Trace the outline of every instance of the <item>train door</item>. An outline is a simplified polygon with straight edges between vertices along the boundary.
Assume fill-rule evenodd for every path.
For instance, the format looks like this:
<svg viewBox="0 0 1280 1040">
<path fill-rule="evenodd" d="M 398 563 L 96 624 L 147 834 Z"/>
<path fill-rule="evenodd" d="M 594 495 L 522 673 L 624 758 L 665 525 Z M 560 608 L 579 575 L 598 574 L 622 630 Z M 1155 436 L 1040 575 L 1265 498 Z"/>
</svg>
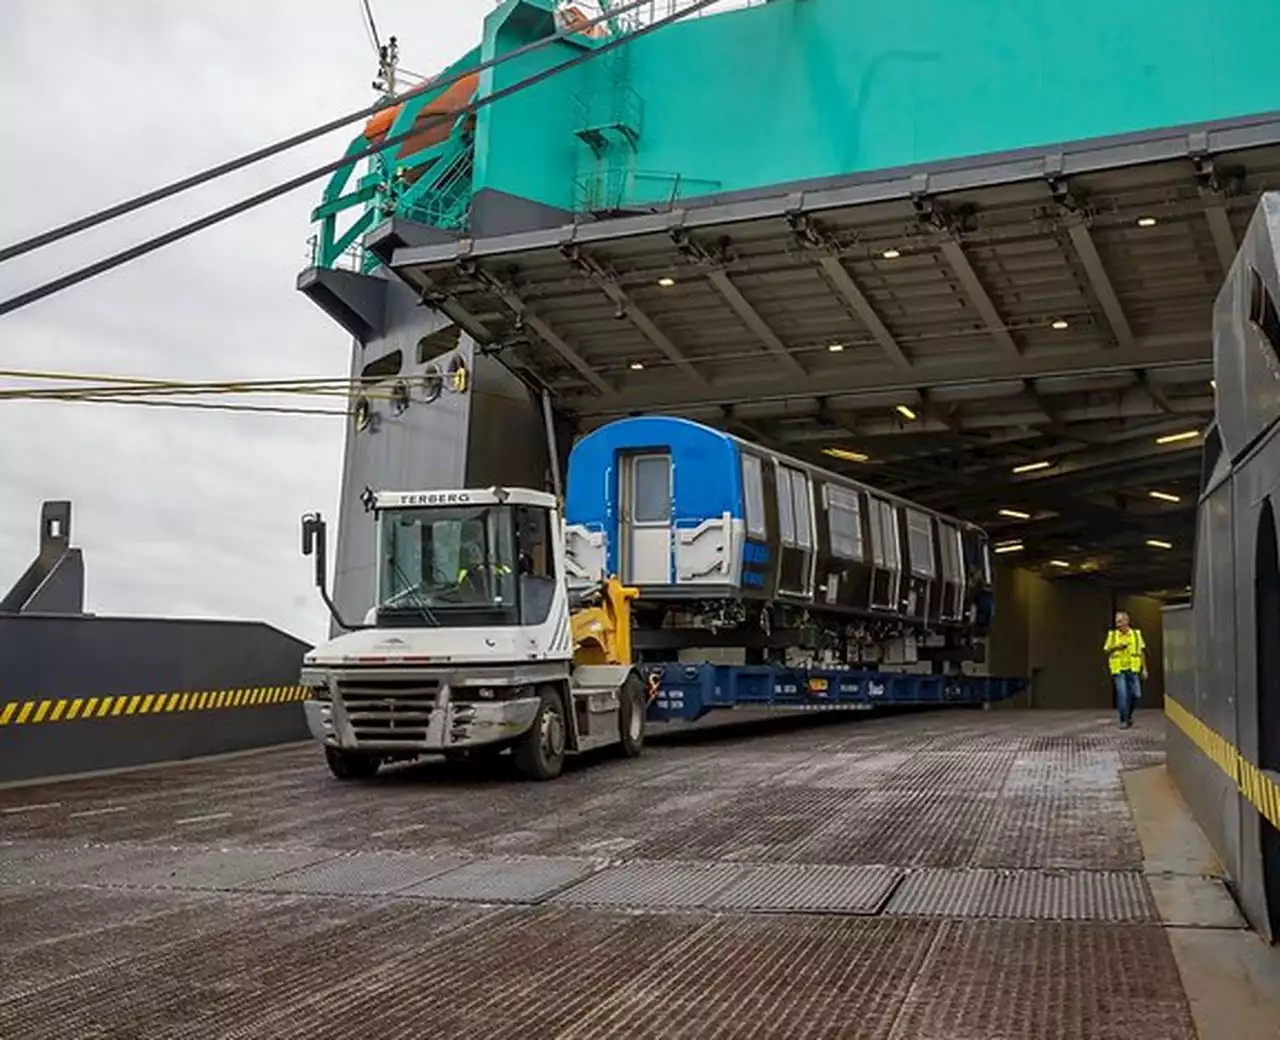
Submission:
<svg viewBox="0 0 1280 1040">
<path fill-rule="evenodd" d="M 665 453 L 646 453 L 622 457 L 619 477 L 621 494 L 619 543 L 621 580 L 628 585 L 667 585 L 672 583 L 672 555 L 673 469 L 670 456 Z"/>
<path fill-rule="evenodd" d="M 813 582 L 814 530 L 811 483 L 805 472 L 778 464 L 777 471 L 777 496 L 779 512 L 780 544 L 778 584 L 778 593 L 785 595 L 811 597 Z"/>
<path fill-rule="evenodd" d="M 945 622 L 959 622 L 962 618 L 965 604 L 966 584 L 963 561 L 964 556 L 961 533 L 954 525 L 939 521 L 939 559 L 941 572 L 940 579 L 942 593 L 939 613 L 940 619 Z"/>
<path fill-rule="evenodd" d="M 871 608 L 896 612 L 900 609 L 901 553 L 897 508 L 885 500 L 870 496 L 870 526 L 873 570 L 871 596 Z"/>
<path fill-rule="evenodd" d="M 903 511 L 903 522 L 907 551 L 906 584 L 904 613 L 909 617 L 927 619 L 932 592 L 936 577 L 936 567 L 933 522 L 929 515 L 918 510 L 908 508 Z"/>
</svg>

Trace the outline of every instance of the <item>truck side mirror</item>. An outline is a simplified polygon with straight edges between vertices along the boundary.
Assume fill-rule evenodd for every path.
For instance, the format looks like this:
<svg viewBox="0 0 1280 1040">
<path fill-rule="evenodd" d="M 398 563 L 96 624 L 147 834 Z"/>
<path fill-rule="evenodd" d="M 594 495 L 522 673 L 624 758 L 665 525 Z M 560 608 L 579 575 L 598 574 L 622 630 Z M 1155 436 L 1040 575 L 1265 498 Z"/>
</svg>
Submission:
<svg viewBox="0 0 1280 1040">
<path fill-rule="evenodd" d="M 349 630 L 362 626 L 354 626 L 347 624 L 338 611 L 327 590 L 326 524 L 320 513 L 313 513 L 302 516 L 302 555 L 315 556 L 315 583 L 331 615 L 340 627 Z"/>
</svg>

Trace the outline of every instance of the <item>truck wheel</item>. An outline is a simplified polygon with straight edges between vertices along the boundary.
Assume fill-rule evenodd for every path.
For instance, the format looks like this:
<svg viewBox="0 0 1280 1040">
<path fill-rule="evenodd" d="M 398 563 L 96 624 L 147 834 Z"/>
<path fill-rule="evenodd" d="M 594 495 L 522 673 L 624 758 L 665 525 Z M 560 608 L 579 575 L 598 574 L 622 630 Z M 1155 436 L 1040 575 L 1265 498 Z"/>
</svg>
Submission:
<svg viewBox="0 0 1280 1040">
<path fill-rule="evenodd" d="M 620 745 L 624 756 L 630 758 L 638 757 L 642 753 L 644 740 L 646 704 L 644 683 L 634 671 L 628 677 L 619 690 L 619 717 Z"/>
<path fill-rule="evenodd" d="M 560 775 L 563 766 L 566 743 L 566 730 L 563 703 L 557 691 L 551 688 L 542 688 L 540 696 L 540 705 L 532 726 L 522 736 L 514 748 L 513 755 L 517 771 L 526 778 L 540 781 L 553 779 Z"/>
<path fill-rule="evenodd" d="M 379 759 L 371 755 L 355 752 L 343 751 L 336 748 L 325 746 L 326 761 L 333 776 L 343 781 L 367 779 L 371 778 L 377 773 L 380 763 Z"/>
</svg>

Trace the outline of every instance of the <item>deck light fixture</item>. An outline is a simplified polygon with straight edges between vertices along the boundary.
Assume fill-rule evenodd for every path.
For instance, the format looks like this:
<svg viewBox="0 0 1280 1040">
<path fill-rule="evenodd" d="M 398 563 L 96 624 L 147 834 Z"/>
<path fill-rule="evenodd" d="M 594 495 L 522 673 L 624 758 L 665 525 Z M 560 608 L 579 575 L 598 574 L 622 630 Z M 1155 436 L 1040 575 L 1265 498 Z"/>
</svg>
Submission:
<svg viewBox="0 0 1280 1040">
<path fill-rule="evenodd" d="M 1193 439 L 1199 436 L 1199 431 L 1191 430 L 1173 434 L 1169 434 L 1156 438 L 1156 444 L 1163 445 Z"/>
<path fill-rule="evenodd" d="M 907 420 L 915 420 L 917 417 L 916 413 L 908 406 L 904 404 L 898 404 L 895 409 Z"/>
<path fill-rule="evenodd" d="M 861 462 L 867 462 L 869 457 L 865 454 L 840 448 L 830 447 L 823 449 L 823 453 L 831 457 L 847 461 L 863 463 Z"/>
<path fill-rule="evenodd" d="M 660 287 L 667 288 L 672 287 L 675 283 L 674 278 L 667 276 L 659 278 L 657 283 Z"/>
<path fill-rule="evenodd" d="M 1175 494 L 1159 491 L 1149 491 L 1149 497 L 1162 501 L 1173 503 L 1177 503 L 1181 502 L 1181 497 Z"/>
<path fill-rule="evenodd" d="M 998 510 L 998 515 L 1012 519 L 1023 520 L 1031 520 L 1031 514 L 1013 509 L 1002 508 Z"/>
<path fill-rule="evenodd" d="M 844 344 L 840 343 L 833 343 L 828 345 L 827 349 L 830 352 L 836 353 L 841 352 L 845 349 Z"/>
<path fill-rule="evenodd" d="M 1150 216 L 1143 216 L 1137 220 L 1137 226 L 1144 228 L 1149 228 L 1155 226 L 1157 223 L 1157 218 Z"/>
<path fill-rule="evenodd" d="M 883 251 L 882 257 L 887 260 L 893 260 L 899 258 L 901 255 L 900 251 L 894 248 L 890 248 Z"/>
<path fill-rule="evenodd" d="M 1049 461 L 1041 461 L 1023 464 L 1013 467 L 1012 473 L 1016 474 L 1021 474 L 1045 469 L 1050 467 L 1054 464 Z"/>
<path fill-rule="evenodd" d="M 629 368 L 634 371 L 640 371 L 644 369 L 644 364 L 638 361 L 630 362 Z"/>
<path fill-rule="evenodd" d="M 1051 322 L 1051 327 L 1055 330 L 1066 330 L 1069 326 L 1069 322 L 1064 319 L 1058 319 Z"/>
<path fill-rule="evenodd" d="M 1146 539 L 1146 545 L 1155 548 L 1163 550 L 1170 550 L 1174 547 L 1170 542 L 1158 539 Z"/>
</svg>

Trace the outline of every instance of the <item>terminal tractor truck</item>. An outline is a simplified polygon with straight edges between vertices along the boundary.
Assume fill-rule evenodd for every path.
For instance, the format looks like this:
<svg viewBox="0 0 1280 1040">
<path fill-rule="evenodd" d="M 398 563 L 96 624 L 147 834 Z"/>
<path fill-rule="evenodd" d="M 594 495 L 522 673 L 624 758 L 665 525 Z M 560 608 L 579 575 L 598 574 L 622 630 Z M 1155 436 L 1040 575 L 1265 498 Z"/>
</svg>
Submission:
<svg viewBox="0 0 1280 1040">
<path fill-rule="evenodd" d="M 564 530 L 557 498 L 542 491 L 498 487 L 473 490 L 369 493 L 365 498 L 377 524 L 375 604 L 359 624 L 344 622 L 327 591 L 325 521 L 316 513 L 302 521 L 302 552 L 315 557 L 315 580 L 338 626 L 346 631 L 305 655 L 301 680 L 308 693 L 305 709 L 311 735 L 323 745 L 330 771 L 340 779 L 370 778 L 382 764 L 436 753 L 451 757 L 484 757 L 510 749 L 517 771 L 534 780 L 559 776 L 566 755 L 615 744 L 627 757 L 640 754 L 644 741 L 648 686 L 631 661 L 630 601 L 637 593 L 614 579 L 572 589 L 566 568 Z"/>
</svg>

